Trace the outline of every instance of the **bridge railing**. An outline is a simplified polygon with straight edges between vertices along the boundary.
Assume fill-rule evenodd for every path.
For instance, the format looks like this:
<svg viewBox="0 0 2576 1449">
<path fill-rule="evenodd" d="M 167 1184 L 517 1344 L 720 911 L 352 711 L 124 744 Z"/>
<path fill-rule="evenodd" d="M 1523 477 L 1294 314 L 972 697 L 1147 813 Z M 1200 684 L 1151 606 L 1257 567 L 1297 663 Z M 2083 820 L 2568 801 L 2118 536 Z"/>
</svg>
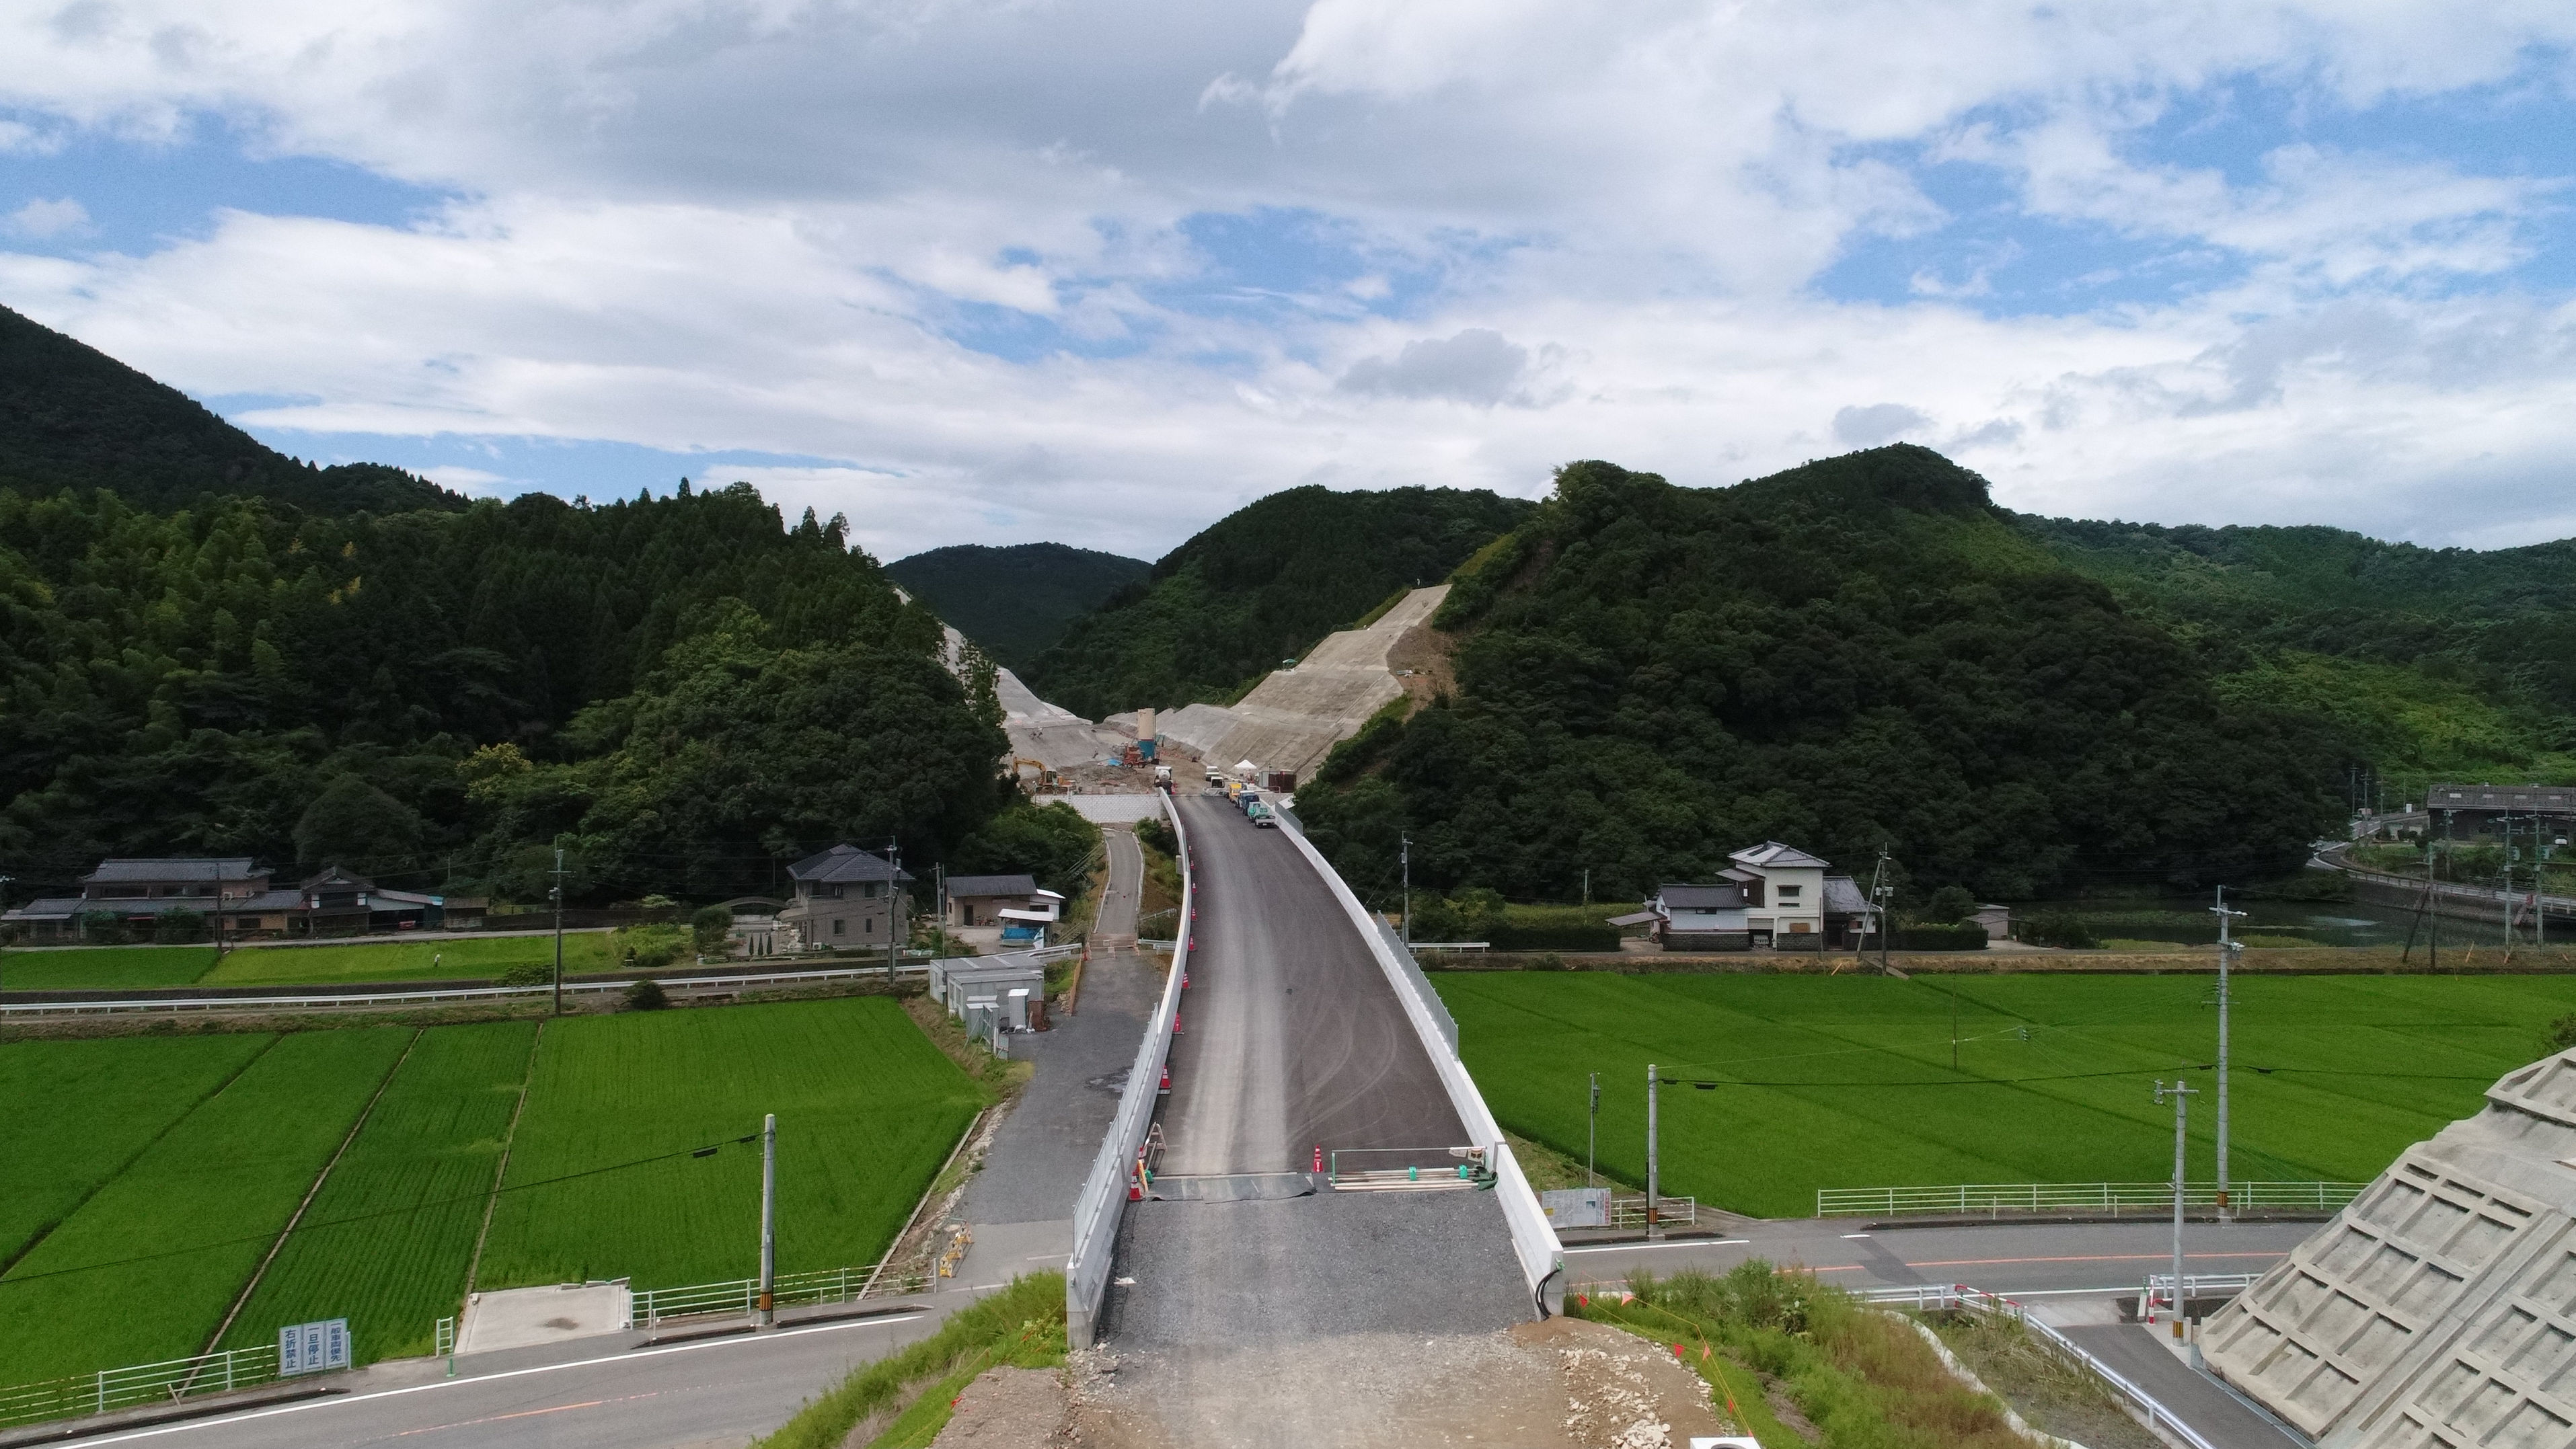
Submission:
<svg viewBox="0 0 2576 1449">
<path fill-rule="evenodd" d="M 777 1275 L 774 1282 L 774 1303 L 783 1306 L 829 1304 L 874 1297 L 900 1296 L 922 1292 L 930 1285 L 930 1276 L 922 1273 L 886 1274 L 883 1263 Z M 638 1289 L 632 1291 L 632 1326 L 653 1327 L 668 1319 L 725 1314 L 751 1315 L 758 1306 L 760 1280 L 751 1278 L 660 1289 Z"/>
<path fill-rule="evenodd" d="M 1533 1301 L 1551 1313 L 1562 1305 L 1563 1247 L 1500 1128 L 1458 1054 L 1456 1026 L 1409 951 L 1365 906 L 1307 838 L 1300 823 L 1282 811 L 1285 832 L 1331 890 L 1373 952 L 1407 1012 L 1463 1126 L 1475 1142 L 1487 1146 L 1496 1177 L 1496 1193 Z"/>
<path fill-rule="evenodd" d="M 1077 1347 L 1091 1344 L 1107 1283 L 1130 1176 L 1136 1171 L 1158 1095 L 1160 1073 L 1166 1059 L 1194 935 L 1195 882 L 1187 833 L 1169 790 L 1157 790 L 1161 806 L 1175 834 L 1182 880 L 1178 941 L 1174 945 L 1164 991 L 1136 1053 L 1113 1120 L 1075 1204 L 1072 1254 L 1066 1267 L 1067 1335 Z"/>
</svg>

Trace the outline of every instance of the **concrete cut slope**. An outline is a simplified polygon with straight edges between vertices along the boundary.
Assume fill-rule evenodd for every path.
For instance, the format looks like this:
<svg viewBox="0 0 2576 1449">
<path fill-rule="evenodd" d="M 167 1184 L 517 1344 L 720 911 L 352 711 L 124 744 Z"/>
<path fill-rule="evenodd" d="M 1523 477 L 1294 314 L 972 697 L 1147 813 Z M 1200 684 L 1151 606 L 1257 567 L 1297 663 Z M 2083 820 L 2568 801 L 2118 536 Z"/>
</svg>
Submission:
<svg viewBox="0 0 2576 1449">
<path fill-rule="evenodd" d="M 1247 759 L 1265 769 L 1293 770 L 1303 777 L 1311 773 L 1341 740 L 1351 737 L 1376 711 L 1405 692 L 1389 664 L 1390 653 L 1408 632 L 1426 623 L 1450 589 L 1443 584 L 1414 590 L 1368 628 L 1338 632 L 1321 641 L 1296 667 L 1274 671 L 1230 711 L 1230 725 L 1200 755 L 1211 764 L 1226 767 Z"/>
<path fill-rule="evenodd" d="M 2207 1323 L 2203 1343 L 2209 1367 L 2326 1449 L 2409 1449 L 2474 1444 L 2502 1449 L 2563 1449 L 2576 1442 L 2576 1216 L 2576 1050 L 2509 1073 L 2487 1092 L 2488 1107 L 2409 1150 L 2341 1214 Z"/>
</svg>

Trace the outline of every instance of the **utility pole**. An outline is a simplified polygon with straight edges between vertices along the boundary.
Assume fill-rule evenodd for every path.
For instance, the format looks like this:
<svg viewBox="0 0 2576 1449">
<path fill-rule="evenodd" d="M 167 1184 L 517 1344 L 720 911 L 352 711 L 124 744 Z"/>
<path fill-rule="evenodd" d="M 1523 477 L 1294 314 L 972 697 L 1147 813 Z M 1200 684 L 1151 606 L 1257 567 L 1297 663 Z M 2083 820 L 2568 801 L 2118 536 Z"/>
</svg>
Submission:
<svg viewBox="0 0 2576 1449">
<path fill-rule="evenodd" d="M 889 937 L 886 980 L 891 985 L 896 978 L 903 933 L 901 927 L 901 909 L 903 898 L 901 882 L 899 839 L 890 837 L 887 858 L 891 871 L 888 883 L 889 901 Z"/>
<path fill-rule="evenodd" d="M 2185 1219 L 2186 1180 L 2185 1172 L 2187 1097 L 2197 1093 L 2178 1077 L 2170 1088 L 2160 1080 L 2155 1083 L 2156 1100 L 2160 1104 L 2170 1095 L 2175 1105 L 2175 1151 L 2173 1185 L 2173 1239 L 2172 1256 L 2174 1324 L 2173 1337 L 2183 1339 L 2184 1292 L 2183 1285 L 2184 1260 L 2183 1239 Z"/>
<path fill-rule="evenodd" d="M 1657 1147 L 1658 1115 L 1657 1091 L 1658 1081 L 1656 1067 L 1651 1062 L 1647 1069 L 1647 1088 L 1646 1224 L 1648 1241 L 1660 1241 L 1662 1236 L 1658 1206 L 1659 1181 Z"/>
<path fill-rule="evenodd" d="M 937 959 L 944 971 L 946 937 L 945 933 L 947 902 L 944 872 L 944 861 L 934 864 L 934 889 L 937 926 L 935 933 L 935 950 Z"/>
<path fill-rule="evenodd" d="M 775 1325 L 774 1289 L 775 1273 L 774 1234 L 774 1202 L 776 1135 L 776 1115 L 766 1114 L 762 1136 L 763 1155 L 758 1304 L 758 1327 L 767 1328 Z"/>
<path fill-rule="evenodd" d="M 5 909 L 5 886 L 12 882 L 14 878 L 4 875 L 0 875 L 0 909 Z M 1597 1099 L 1597 1085 L 1596 1087 L 1596 1101 Z"/>
<path fill-rule="evenodd" d="M 564 851 L 559 838 L 555 850 L 555 865 L 551 873 L 554 878 L 552 890 L 554 913 L 554 944 L 552 1013 L 559 1016 L 562 1010 L 564 879 L 567 873 L 564 864 Z"/>
<path fill-rule="evenodd" d="M 1589 1116 L 1587 1136 L 1587 1188 L 1596 1186 L 1595 1161 L 1597 1145 L 1597 1121 L 1600 1096 L 1599 1073 L 1594 1071 L 1590 1076 L 1589 1103 Z"/>
<path fill-rule="evenodd" d="M 1402 916 L 1403 926 L 1402 939 L 1409 949 L 1411 942 L 1410 929 L 1411 925 L 1409 879 L 1409 834 L 1402 834 L 1400 838 L 1400 867 L 1402 883 Z"/>
<path fill-rule="evenodd" d="M 2219 921 L 2217 1006 L 2218 1012 L 2216 1102 L 2216 1182 L 2217 1212 L 2221 1221 L 2233 1221 L 2230 1200 L 2230 1111 L 2229 1086 L 2231 979 L 2230 970 L 2234 953 L 2243 948 L 2231 939 L 2231 922 L 2247 913 L 2229 910 L 2224 904 L 2224 886 L 2216 887 L 2216 904 L 2211 908 Z"/>
<path fill-rule="evenodd" d="M 1582 880 L 1582 904 L 1588 908 L 1589 902 L 1589 867 L 1583 869 Z"/>
</svg>

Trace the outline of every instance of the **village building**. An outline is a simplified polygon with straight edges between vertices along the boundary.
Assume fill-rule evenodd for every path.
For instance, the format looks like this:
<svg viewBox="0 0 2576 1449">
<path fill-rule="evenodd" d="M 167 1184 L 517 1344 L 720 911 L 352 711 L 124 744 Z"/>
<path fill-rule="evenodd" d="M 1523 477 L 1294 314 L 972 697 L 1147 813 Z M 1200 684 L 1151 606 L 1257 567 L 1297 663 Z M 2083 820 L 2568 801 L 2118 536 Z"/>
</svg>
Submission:
<svg viewBox="0 0 2576 1449">
<path fill-rule="evenodd" d="M 1730 853 L 1731 866 L 1711 882 L 1662 884 L 1643 912 L 1614 921 L 1613 925 L 1644 925 L 1666 951 L 1813 950 L 1852 948 L 1870 927 L 1872 909 L 1850 876 L 1831 874 L 1829 863 L 1781 842 L 1769 841 Z"/>
<path fill-rule="evenodd" d="M 775 950 L 786 951 L 886 947 L 893 939 L 902 887 L 914 880 L 884 857 L 843 843 L 799 861 L 788 869 L 794 894 L 775 917 Z"/>
<path fill-rule="evenodd" d="M 209 931 L 231 938 L 335 936 L 424 929 L 469 929 L 481 926 L 487 902 L 480 897 L 458 897 L 385 888 L 336 864 L 289 887 L 275 886 L 273 870 L 248 858 L 110 858 L 81 880 L 79 896 L 41 898 L 0 915 L 0 924 L 29 944 L 65 944 L 84 940 L 97 918 L 112 918 L 129 935 L 146 939 L 155 934 L 162 916 L 182 910 L 204 918 Z"/>
</svg>

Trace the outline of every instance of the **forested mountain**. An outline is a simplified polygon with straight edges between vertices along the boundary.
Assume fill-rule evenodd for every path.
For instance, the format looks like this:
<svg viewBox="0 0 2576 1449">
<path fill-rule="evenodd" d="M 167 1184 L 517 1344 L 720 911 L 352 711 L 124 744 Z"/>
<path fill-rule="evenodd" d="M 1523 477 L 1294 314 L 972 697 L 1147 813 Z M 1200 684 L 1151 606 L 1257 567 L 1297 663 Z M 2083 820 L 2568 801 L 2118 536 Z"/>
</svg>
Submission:
<svg viewBox="0 0 2576 1449">
<path fill-rule="evenodd" d="M 171 514 L 143 514 L 108 492 L 34 497 L 0 488 L 0 799 L 0 852 L 21 890 L 69 882 L 104 854 L 240 853 L 290 868 L 337 860 L 397 885 L 491 890 L 541 900 L 557 836 L 573 847 L 575 900 L 664 892 L 712 897 L 779 885 L 779 864 L 833 840 L 902 838 L 917 861 L 960 847 L 1010 798 L 993 765 L 1005 747 L 994 700 L 971 696 L 938 662 L 939 624 L 926 608 L 902 603 L 877 565 L 810 512 L 793 529 L 746 484 L 696 494 L 590 506 L 534 494 L 457 511 L 327 517 L 234 496 Z"/>
<path fill-rule="evenodd" d="M 1298 657 L 1327 634 L 1346 627 L 1398 590 L 1439 581 L 1481 547 L 1528 516 L 1535 505 L 1488 492 L 1415 487 L 1341 493 L 1310 485 L 1271 495 L 1233 513 L 1156 562 L 1149 584 L 1129 589 L 1079 621 L 1020 674 L 1042 697 L 1093 718 L 1142 706 L 1173 706 L 1195 701 L 1230 702 L 1285 658 Z"/>
<path fill-rule="evenodd" d="M 1123 588 L 1147 581 L 1153 567 L 1144 561 L 1056 543 L 1033 543 L 1008 546 L 958 545 L 927 551 L 886 565 L 886 574 L 1003 666 L 1019 671 L 1061 638 L 1074 619 L 1102 604 Z"/>
<path fill-rule="evenodd" d="M 2193 642 L 2220 671 L 2222 692 L 2274 700 L 2330 719 L 2351 738 L 2360 762 L 2376 773 L 2388 805 L 2420 800 L 2432 779 L 2576 780 L 2576 539 L 2503 550 L 2429 549 L 2322 527 L 2178 527 L 2018 516 L 2015 525 L 2067 565 L 2108 584 L 2127 607 Z"/>
<path fill-rule="evenodd" d="M 2063 564 L 1989 501 L 1983 480 L 1925 449 L 1899 445 L 1829 460 L 1729 489 L 1691 490 L 1595 461 L 1562 468 L 1553 498 L 1462 574 L 1435 625 L 1458 633 L 1457 695 L 1346 744 L 1298 801 L 1315 837 L 1363 892 L 1392 890 L 1398 831 L 1411 832 L 1414 888 L 1490 887 L 1518 899 L 1572 899 L 1586 867 L 1595 898 L 1637 898 L 1662 880 L 1705 878 L 1731 849 L 1772 837 L 1797 843 L 1865 876 L 1884 847 L 1917 890 L 1959 883 L 1988 898 L 2029 897 L 2092 874 L 2182 880 L 2299 861 L 2311 839 L 2336 825 L 2352 743 L 2325 718 L 2220 686 L 2222 670 L 2156 620 L 2128 611 L 2106 586 Z"/>
<path fill-rule="evenodd" d="M 278 454 L 181 393 L 69 337 L 0 307 L 0 486 L 34 496 L 73 489 L 112 488 L 132 507 L 156 512 L 191 505 L 207 495 L 255 495 L 314 512 L 377 512 L 462 508 L 464 499 L 398 469 L 369 463 L 318 468 Z"/>
</svg>

